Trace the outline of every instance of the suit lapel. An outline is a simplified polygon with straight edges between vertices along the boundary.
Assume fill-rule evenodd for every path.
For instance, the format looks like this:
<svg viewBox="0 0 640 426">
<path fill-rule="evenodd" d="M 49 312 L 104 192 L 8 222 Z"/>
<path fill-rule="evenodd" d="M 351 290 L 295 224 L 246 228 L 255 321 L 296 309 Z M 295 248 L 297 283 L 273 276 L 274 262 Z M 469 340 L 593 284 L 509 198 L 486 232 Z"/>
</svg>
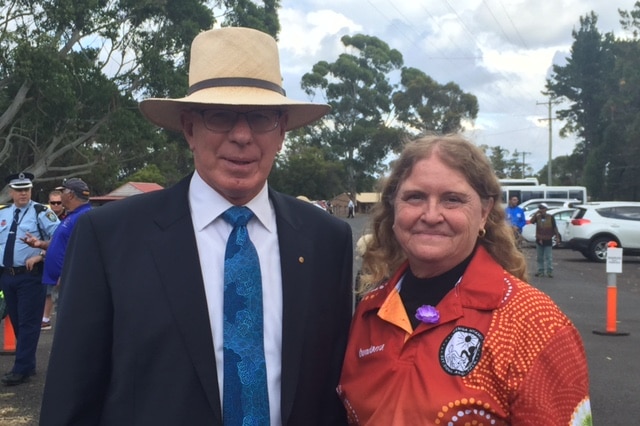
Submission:
<svg viewBox="0 0 640 426">
<path fill-rule="evenodd" d="M 155 220 L 160 230 L 154 240 L 152 251 L 166 295 L 171 307 L 171 313 L 182 335 L 196 371 L 214 412 L 220 423 L 222 418 L 214 351 L 206 298 L 193 226 L 189 210 L 188 193 L 190 176 L 166 191 L 167 202 L 161 207 Z"/>
<path fill-rule="evenodd" d="M 301 215 L 296 214 L 297 210 L 296 206 L 274 191 L 270 191 L 270 196 L 276 212 L 282 275 L 283 295 L 283 321 L 281 407 L 283 424 L 287 424 L 287 420 L 292 410 L 300 372 L 300 364 L 305 336 L 305 329 L 307 309 L 311 295 L 304 283 L 308 283 L 313 270 L 313 242 L 306 237 L 302 223 Z"/>
</svg>

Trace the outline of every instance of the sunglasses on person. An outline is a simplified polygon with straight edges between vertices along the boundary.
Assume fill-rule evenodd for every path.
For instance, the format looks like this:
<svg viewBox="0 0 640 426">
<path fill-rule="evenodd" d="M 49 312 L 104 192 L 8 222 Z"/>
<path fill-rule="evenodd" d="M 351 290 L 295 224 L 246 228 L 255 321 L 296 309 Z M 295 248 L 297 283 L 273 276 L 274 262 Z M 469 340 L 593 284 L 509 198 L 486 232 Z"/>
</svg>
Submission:
<svg viewBox="0 0 640 426">
<path fill-rule="evenodd" d="M 63 203 L 60 201 L 50 201 L 49 204 L 52 205 L 60 205 Z"/>
</svg>

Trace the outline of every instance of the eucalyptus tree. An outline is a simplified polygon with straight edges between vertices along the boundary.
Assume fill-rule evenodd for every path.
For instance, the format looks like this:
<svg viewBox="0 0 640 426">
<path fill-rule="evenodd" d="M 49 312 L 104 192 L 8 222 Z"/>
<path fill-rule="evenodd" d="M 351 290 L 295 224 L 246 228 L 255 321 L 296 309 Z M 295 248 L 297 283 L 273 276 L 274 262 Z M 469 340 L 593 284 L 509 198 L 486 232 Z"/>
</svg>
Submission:
<svg viewBox="0 0 640 426">
<path fill-rule="evenodd" d="M 171 0 L 157 1 L 139 0 L 40 0 L 0 0 L 0 177 L 14 171 L 27 170 L 36 174 L 36 185 L 48 185 L 70 175 L 82 175 L 97 193 L 109 191 L 119 181 L 150 164 L 157 164 L 170 184 L 191 168 L 190 153 L 180 136 L 156 129 L 143 119 L 137 108 L 140 97 L 182 97 L 187 89 L 187 60 L 191 41 L 200 31 L 212 28 L 215 21 L 214 10 L 221 14 L 222 25 L 258 26 L 276 37 L 279 27 L 276 10 L 279 5 L 278 0 L 265 0 L 262 7 L 256 3 L 249 9 L 237 8 L 243 1 Z"/>
<path fill-rule="evenodd" d="M 477 98 L 473 95 L 465 92 L 454 82 L 449 82 L 443 85 L 438 83 L 419 69 L 413 68 L 403 68 L 401 72 L 400 89 L 394 93 L 393 98 L 398 120 L 417 133 L 433 132 L 445 134 L 464 130 L 464 122 L 472 122 L 477 116 L 479 109 Z"/>
<path fill-rule="evenodd" d="M 303 75 L 301 85 L 307 94 L 314 95 L 318 92 L 322 93 L 328 103 L 333 107 L 323 123 L 318 123 L 316 127 L 322 136 L 318 140 L 327 145 L 342 162 L 347 173 L 347 188 L 354 193 L 362 190 L 359 186 L 359 182 L 371 175 L 380 172 L 383 168 L 383 161 L 386 153 L 399 144 L 401 132 L 391 131 L 380 132 L 388 125 L 385 121 L 391 115 L 393 106 L 391 100 L 394 87 L 390 82 L 388 74 L 402 66 L 403 60 L 401 53 L 376 37 L 361 35 L 350 36 L 346 35 L 340 39 L 349 53 L 342 53 L 335 62 L 320 61 L 314 65 L 311 72 Z"/>
<path fill-rule="evenodd" d="M 347 188 L 351 193 L 371 189 L 376 177 L 384 172 L 391 155 L 398 152 L 406 139 L 425 133 L 448 133 L 462 130 L 464 123 L 475 119 L 478 112 L 478 103 L 476 97 L 462 91 L 458 85 L 452 82 L 441 85 L 419 69 L 403 67 L 403 58 L 401 53 L 376 37 L 361 35 L 341 37 L 346 51 L 334 62 L 320 61 L 313 66 L 312 72 L 305 74 L 302 79 L 302 88 L 310 95 L 321 93 L 332 108 L 330 115 L 315 127 L 322 135 L 321 141 L 342 161 L 347 172 Z"/>
</svg>

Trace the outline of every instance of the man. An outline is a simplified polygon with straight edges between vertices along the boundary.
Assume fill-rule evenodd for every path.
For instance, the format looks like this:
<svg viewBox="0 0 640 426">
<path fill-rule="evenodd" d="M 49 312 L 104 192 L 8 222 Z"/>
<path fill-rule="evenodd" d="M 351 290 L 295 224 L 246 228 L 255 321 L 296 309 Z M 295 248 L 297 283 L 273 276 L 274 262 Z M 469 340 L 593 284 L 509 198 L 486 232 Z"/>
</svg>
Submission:
<svg viewBox="0 0 640 426">
<path fill-rule="evenodd" d="M 353 218 L 355 217 L 354 214 L 355 207 L 354 202 L 350 199 L 349 198 L 348 207 L 348 214 L 347 218 Z"/>
<path fill-rule="evenodd" d="M 49 192 L 48 199 L 48 203 L 51 209 L 56 215 L 61 222 L 66 216 L 66 210 L 63 204 L 62 199 L 62 192 L 56 188 Z"/>
<path fill-rule="evenodd" d="M 64 180 L 62 186 L 56 188 L 61 194 L 62 202 L 67 213 L 65 218 L 54 234 L 51 240 L 47 246 L 46 256 L 42 283 L 50 287 L 58 285 L 62 271 L 67 245 L 74 227 L 79 217 L 90 210 L 91 206 L 89 202 L 90 191 L 88 186 L 81 178 L 72 178 Z"/>
<path fill-rule="evenodd" d="M 53 311 L 53 307 L 54 303 L 53 298 L 56 288 L 55 286 L 46 286 L 46 295 L 44 309 L 41 326 L 42 331 L 52 329 L 50 318 Z M 51 209 L 56 215 L 61 223 L 66 216 L 66 212 L 62 202 L 62 192 L 56 189 L 49 192 L 48 203 Z"/>
<path fill-rule="evenodd" d="M 549 278 L 553 277 L 552 241 L 554 235 L 560 242 L 560 235 L 555 220 L 552 216 L 547 214 L 548 206 L 544 203 L 540 203 L 538 211 L 534 214 L 530 220 L 531 223 L 536 225 L 536 242 L 537 268 L 536 277 L 545 276 L 545 264 L 546 266 L 546 274 Z"/>
<path fill-rule="evenodd" d="M 2 259 L 2 273 L 0 277 L 0 288 L 4 293 L 8 314 L 11 320 L 16 338 L 16 352 L 14 364 L 11 370 L 2 377 L 1 382 L 5 385 L 10 386 L 22 384 L 36 373 L 36 351 L 41 329 L 41 321 L 44 305 L 46 290 L 42 284 L 42 259 L 41 250 L 29 246 L 23 240 L 29 232 L 43 240 L 48 240 L 60 223 L 53 211 L 31 200 L 32 182 L 34 175 L 30 173 L 13 174 L 6 178 L 13 203 L 0 211 L 0 259 Z"/>
<path fill-rule="evenodd" d="M 29 234 L 24 240 L 30 246 L 46 250 L 44 263 L 44 271 L 42 279 L 42 283 L 48 288 L 53 288 L 58 285 L 62 270 L 67 245 L 72 231 L 79 216 L 87 212 L 92 208 L 89 202 L 90 191 L 87 184 L 80 178 L 65 179 L 61 187 L 56 188 L 56 192 L 60 195 L 62 204 L 67 213 L 65 218 L 61 223 L 54 233 L 50 241 L 43 241 L 36 238 Z"/>
<path fill-rule="evenodd" d="M 248 412 L 257 410 L 265 419 L 253 424 L 290 425 L 346 425 L 346 417 L 336 392 L 351 317 L 353 248 L 350 225 L 310 205 L 270 189 L 266 182 L 277 152 L 281 149 L 286 131 L 304 126 L 327 113 L 329 106 L 295 101 L 284 96 L 275 39 L 258 31 L 242 28 L 222 28 L 201 33 L 192 43 L 188 95 L 180 99 L 149 99 L 141 102 L 141 111 L 150 121 L 164 128 L 182 132 L 194 156 L 195 172 L 170 188 L 107 204 L 80 217 L 70 241 L 61 280 L 60 304 L 41 413 L 41 425 L 76 424 L 126 425 L 143 424 L 223 425 L 237 424 L 230 419 L 238 414 L 237 425 Z M 263 302 L 246 308 L 252 320 L 256 320 L 254 309 L 264 308 L 256 327 L 245 327 L 248 335 L 258 329 L 263 350 L 250 352 L 248 358 L 264 353 L 263 361 L 235 362 L 232 343 L 243 343 L 236 316 L 224 315 L 228 293 L 242 290 L 226 282 L 255 272 L 256 264 L 227 275 L 236 254 L 229 251 L 243 243 L 243 253 L 249 239 L 259 258 L 259 288 L 247 280 L 247 293 L 262 292 Z M 234 206 L 247 206 L 254 215 L 244 226 L 227 224 L 227 214 L 235 211 Z M 268 406 L 253 404 L 262 398 L 244 397 L 237 403 L 223 403 L 253 385 L 261 396 L 267 386 Z M 267 365 L 258 375 L 248 374 L 249 382 L 238 383 L 239 368 L 255 369 Z"/>
<path fill-rule="evenodd" d="M 514 231 L 514 235 L 518 246 L 520 245 L 521 239 L 522 230 L 526 223 L 525 213 L 523 209 L 519 205 L 519 200 L 517 196 L 512 196 L 507 207 L 505 211 L 506 216 Z"/>
</svg>

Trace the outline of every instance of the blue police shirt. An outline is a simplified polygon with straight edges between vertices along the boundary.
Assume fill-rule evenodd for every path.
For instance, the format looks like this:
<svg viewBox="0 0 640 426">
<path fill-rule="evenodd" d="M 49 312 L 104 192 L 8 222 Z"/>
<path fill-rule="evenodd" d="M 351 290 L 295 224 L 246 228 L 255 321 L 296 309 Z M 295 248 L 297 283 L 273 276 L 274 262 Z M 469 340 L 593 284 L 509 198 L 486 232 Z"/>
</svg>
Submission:
<svg viewBox="0 0 640 426">
<path fill-rule="evenodd" d="M 29 201 L 27 205 L 21 208 L 18 218 L 18 225 L 16 239 L 14 249 L 14 265 L 3 265 L 4 268 L 10 266 L 14 267 L 25 266 L 27 259 L 39 254 L 41 249 L 31 247 L 22 241 L 28 232 L 42 240 L 49 240 L 60 223 L 54 212 L 48 208 L 37 214 L 34 206 L 38 204 L 33 201 Z M 4 252 L 11 225 L 13 221 L 14 213 L 16 206 L 13 204 L 1 210 L 0 211 L 0 262 L 4 257 Z"/>
<path fill-rule="evenodd" d="M 52 285 L 56 285 L 61 274 L 67 245 L 74 226 L 79 217 L 91 209 L 90 203 L 86 203 L 69 212 L 54 233 L 46 253 L 43 276 L 42 280 L 43 284 Z"/>
</svg>

